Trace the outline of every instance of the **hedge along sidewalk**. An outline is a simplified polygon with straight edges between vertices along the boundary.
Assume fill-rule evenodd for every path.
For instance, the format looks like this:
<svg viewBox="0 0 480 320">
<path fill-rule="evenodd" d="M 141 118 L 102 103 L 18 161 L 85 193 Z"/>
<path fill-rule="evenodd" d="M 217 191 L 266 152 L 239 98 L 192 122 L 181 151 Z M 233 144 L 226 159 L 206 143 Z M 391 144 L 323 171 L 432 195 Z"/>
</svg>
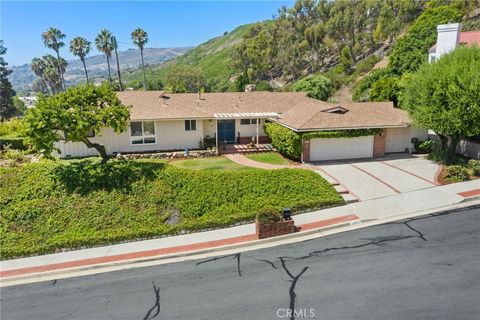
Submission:
<svg viewBox="0 0 480 320">
<path fill-rule="evenodd" d="M 58 270 L 90 266 L 108 263 L 117 263 L 130 260 L 170 255 L 176 253 L 184 253 L 236 244 L 251 242 L 257 240 L 254 223 L 227 228 L 143 241 L 131 242 L 107 246 L 65 252 L 3 261 L 0 262 L 0 278 L 5 279 L 29 274 L 50 272 Z M 307 231 L 318 228 L 347 223 L 359 220 L 358 216 L 351 213 L 355 210 L 350 206 L 346 205 L 297 215 L 293 216 L 297 226 L 301 227 L 303 231 Z"/>
<path fill-rule="evenodd" d="M 0 262 L 0 276 L 2 280 L 2 286 L 13 285 L 15 281 L 25 281 L 30 282 L 45 281 L 49 275 L 54 279 L 63 278 L 76 275 L 68 272 L 82 268 L 94 268 L 91 273 L 114 271 L 107 266 L 117 267 L 121 264 L 132 264 L 132 267 L 138 266 L 141 261 L 146 262 L 166 258 L 172 258 L 175 251 L 170 249 L 181 247 L 185 251 L 176 257 L 184 258 L 188 255 L 204 252 L 210 247 L 210 252 L 231 247 L 224 246 L 244 243 L 242 247 L 258 245 L 261 241 L 255 242 L 255 224 L 250 224 L 217 230 L 151 240 L 133 242 L 108 246 L 66 252 L 4 261 Z M 295 224 L 302 227 L 302 232 L 288 236 L 293 237 L 301 237 L 305 234 L 313 234 L 317 237 L 322 235 L 319 231 L 351 224 L 359 220 L 365 221 L 374 220 L 379 222 L 397 217 L 434 210 L 441 210 L 458 204 L 469 198 L 474 201 L 465 202 L 462 206 L 478 205 L 480 195 L 469 196 L 460 194 L 473 193 L 480 190 L 480 181 L 476 180 L 407 193 L 368 201 L 361 203 L 352 204 L 301 214 L 294 216 Z M 281 237 L 267 239 L 271 242 L 281 242 Z M 420 207 L 411 205 L 423 201 Z M 63 275 L 59 276 L 60 271 Z"/>
</svg>

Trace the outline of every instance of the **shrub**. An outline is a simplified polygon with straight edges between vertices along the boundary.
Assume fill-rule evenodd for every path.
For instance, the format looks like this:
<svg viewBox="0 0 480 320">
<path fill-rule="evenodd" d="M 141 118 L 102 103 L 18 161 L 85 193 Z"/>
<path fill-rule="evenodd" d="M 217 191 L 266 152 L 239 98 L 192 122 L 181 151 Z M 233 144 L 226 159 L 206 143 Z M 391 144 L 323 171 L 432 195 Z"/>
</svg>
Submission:
<svg viewBox="0 0 480 320">
<path fill-rule="evenodd" d="M 480 176 L 480 161 L 478 160 L 472 159 L 468 161 L 468 167 L 471 171 L 473 176 Z"/>
<path fill-rule="evenodd" d="M 352 97 L 353 101 L 369 101 L 369 92 L 374 83 L 383 78 L 389 77 L 391 72 L 386 68 L 381 68 L 373 71 L 368 75 L 363 78 L 354 85 L 353 93 Z"/>
<path fill-rule="evenodd" d="M 395 106 L 397 106 L 397 102 L 399 89 L 398 83 L 400 78 L 394 77 L 383 77 L 373 83 L 370 89 L 369 94 L 369 101 L 393 101 Z"/>
<path fill-rule="evenodd" d="M 458 182 L 465 181 L 469 179 L 469 175 L 468 170 L 465 166 L 457 165 L 454 165 L 447 167 L 444 177 L 444 179 L 448 182 Z"/>
<path fill-rule="evenodd" d="M 26 162 L 27 158 L 25 158 L 25 151 L 10 148 L 10 146 L 6 145 L 4 149 L 0 151 L 0 159 L 1 159 L 13 160 L 15 165 L 16 164 Z"/>
<path fill-rule="evenodd" d="M 266 208 L 257 212 L 256 217 L 256 222 L 259 223 L 273 223 L 278 222 L 282 220 L 282 217 L 279 211 L 275 209 L 271 208 Z"/>
<path fill-rule="evenodd" d="M 8 147 L 10 149 L 23 150 L 27 150 L 28 148 L 27 144 L 25 143 L 25 139 L 20 137 L 0 137 L 0 150 L 5 149 Z"/>
<path fill-rule="evenodd" d="M 278 124 L 272 123 L 265 123 L 265 130 L 266 134 L 270 137 L 273 146 L 282 154 L 288 158 L 296 160 L 300 160 L 303 148 L 302 143 L 302 139 L 301 135 L 289 129 Z"/>
<path fill-rule="evenodd" d="M 434 161 L 449 165 L 457 163 L 459 158 L 456 154 L 454 150 L 447 148 L 442 148 L 441 143 L 437 142 L 433 143 L 432 149 L 427 158 Z"/>
<path fill-rule="evenodd" d="M 361 61 L 356 64 L 354 72 L 354 77 L 359 77 L 357 76 L 363 75 L 371 71 L 372 69 L 375 65 L 377 63 L 381 60 L 381 58 L 374 54 L 373 54 Z"/>
<path fill-rule="evenodd" d="M 431 153 L 434 147 L 437 142 L 433 140 L 429 139 L 427 139 L 427 140 L 415 142 L 414 147 L 416 152 L 419 153 Z"/>
<path fill-rule="evenodd" d="M 24 136 L 24 125 L 21 119 L 13 119 L 8 121 L 2 122 L 0 122 L 0 137 L 20 137 Z"/>
<path fill-rule="evenodd" d="M 97 159 L 89 160 L 51 161 L 47 160 L 15 167 L 0 167 L 0 213 L 2 240 L 0 252 L 3 259 L 15 256 L 52 252 L 60 248 L 72 248 L 110 243 L 130 239 L 134 239 L 178 233 L 182 230 L 197 230 L 230 225 L 240 221 L 253 221 L 257 212 L 267 208 L 289 207 L 296 211 L 312 208 L 316 209 L 344 203 L 342 199 L 326 181 L 312 171 L 291 169 L 271 170 L 250 169 L 234 170 L 188 170 L 156 162 L 111 160 L 104 164 Z M 174 225 L 167 223 L 172 214 L 179 215 L 178 223 Z"/>
<path fill-rule="evenodd" d="M 256 85 L 256 91 L 272 91 L 272 87 L 270 85 L 267 81 L 259 81 Z"/>
<path fill-rule="evenodd" d="M 401 75 L 406 72 L 414 72 L 423 64 L 427 62 L 429 48 L 435 43 L 437 35 L 436 27 L 440 24 L 446 23 L 450 21 L 460 21 L 462 16 L 461 12 L 450 6 L 442 6 L 435 8 L 427 8 L 408 29 L 406 33 L 397 39 L 390 52 L 389 61 L 389 68 L 394 74 Z"/>
<path fill-rule="evenodd" d="M 311 75 L 296 82 L 293 86 L 294 91 L 301 92 L 306 92 L 309 97 L 325 101 L 329 99 L 333 93 L 333 86 L 332 81 L 328 78 L 322 75 Z"/>
</svg>

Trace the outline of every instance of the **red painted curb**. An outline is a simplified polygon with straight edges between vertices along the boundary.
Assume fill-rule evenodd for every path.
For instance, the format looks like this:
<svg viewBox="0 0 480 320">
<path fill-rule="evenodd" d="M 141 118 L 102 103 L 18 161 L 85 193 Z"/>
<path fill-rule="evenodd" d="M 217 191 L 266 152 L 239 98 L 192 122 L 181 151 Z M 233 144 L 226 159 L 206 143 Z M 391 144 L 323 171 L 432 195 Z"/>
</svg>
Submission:
<svg viewBox="0 0 480 320">
<path fill-rule="evenodd" d="M 258 239 L 256 233 L 247 235 L 229 238 L 173 247 L 150 250 L 100 257 L 84 259 L 66 262 L 50 264 L 45 265 L 0 271 L 0 278 L 5 278 L 29 274 L 45 272 L 70 268 L 86 266 L 111 262 L 118 262 L 122 261 L 163 255 L 204 249 L 252 241 Z M 354 214 L 347 215 L 319 221 L 298 226 L 301 231 L 305 231 L 318 228 L 359 219 L 360 218 Z"/>
<path fill-rule="evenodd" d="M 459 195 L 463 197 L 470 197 L 480 195 L 480 189 L 474 189 L 472 190 L 471 190 L 463 192 L 457 193 Z"/>
<path fill-rule="evenodd" d="M 255 234 L 250 234 L 248 235 L 242 236 L 193 244 L 166 248 L 135 252 L 123 254 L 85 259 L 39 266 L 8 270 L 0 272 L 0 277 L 9 277 L 31 273 L 44 272 L 76 267 L 113 262 L 149 257 L 168 254 L 197 250 L 249 241 L 256 240 L 257 238 Z"/>
<path fill-rule="evenodd" d="M 342 216 L 315 222 L 301 225 L 299 225 L 300 231 L 305 231 L 313 229 L 315 229 L 345 222 L 347 222 L 360 219 L 357 215 L 353 214 L 349 214 L 349 215 Z"/>
</svg>

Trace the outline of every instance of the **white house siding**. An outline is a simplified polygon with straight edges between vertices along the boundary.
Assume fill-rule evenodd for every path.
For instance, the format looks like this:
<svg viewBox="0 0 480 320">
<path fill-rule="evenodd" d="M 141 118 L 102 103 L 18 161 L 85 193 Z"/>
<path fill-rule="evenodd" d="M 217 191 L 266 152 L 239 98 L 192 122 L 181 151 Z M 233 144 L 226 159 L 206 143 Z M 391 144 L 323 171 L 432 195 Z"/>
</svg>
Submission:
<svg viewBox="0 0 480 320">
<path fill-rule="evenodd" d="M 197 120 L 195 131 L 185 131 L 185 123 L 183 119 L 179 121 L 160 121 L 156 123 L 156 129 L 157 143 L 160 150 L 171 150 L 188 148 L 191 149 L 199 148 L 200 142 L 203 137 L 203 121 Z"/>
<path fill-rule="evenodd" d="M 99 154 L 95 149 L 91 148 L 87 148 L 84 143 L 74 142 L 62 142 L 55 143 L 55 147 L 59 149 L 61 153 L 55 152 L 52 154 L 56 157 L 64 158 L 67 157 L 77 157 L 94 156 Z"/>
<path fill-rule="evenodd" d="M 185 131 L 185 125 L 184 120 L 175 120 L 173 121 L 155 121 L 155 129 L 156 143 L 152 144 L 146 144 L 132 145 L 130 138 L 130 126 L 125 132 L 118 134 L 114 132 L 111 128 L 104 128 L 99 136 L 89 139 L 93 142 L 97 142 L 105 146 L 108 154 L 119 153 L 126 153 L 163 150 L 182 150 L 186 148 L 193 149 L 199 148 L 199 143 L 203 136 L 203 120 L 197 120 L 196 131 Z M 55 153 L 54 155 L 62 158 L 67 157 L 84 157 L 98 154 L 95 149 L 86 147 L 84 143 L 78 142 L 69 142 L 65 143 L 61 141 L 55 144 L 61 150 L 60 154 Z"/>
<path fill-rule="evenodd" d="M 386 130 L 386 141 L 385 152 L 390 153 L 403 152 L 410 147 L 410 130 L 409 126 L 404 128 L 390 128 Z"/>
<path fill-rule="evenodd" d="M 390 128 L 386 130 L 386 146 L 385 151 L 386 153 L 405 152 L 405 150 L 412 150 L 413 146 L 411 142 L 412 138 L 416 138 L 421 141 L 428 138 L 428 131 L 426 130 L 413 127 L 407 127 L 403 128 Z"/>
<path fill-rule="evenodd" d="M 216 123 L 214 119 L 210 119 L 208 120 L 203 120 L 203 130 L 204 136 L 207 136 L 214 137 L 216 132 L 215 126 L 215 122 Z"/>
<path fill-rule="evenodd" d="M 256 136 L 257 132 L 256 129 L 257 125 L 256 124 L 246 125 L 241 125 L 240 120 L 241 119 L 237 119 L 235 124 L 236 128 L 237 135 L 239 131 L 241 137 L 251 137 Z M 261 119 L 258 125 L 258 130 L 259 136 L 265 136 L 265 133 L 263 129 L 264 121 L 265 120 Z"/>
</svg>

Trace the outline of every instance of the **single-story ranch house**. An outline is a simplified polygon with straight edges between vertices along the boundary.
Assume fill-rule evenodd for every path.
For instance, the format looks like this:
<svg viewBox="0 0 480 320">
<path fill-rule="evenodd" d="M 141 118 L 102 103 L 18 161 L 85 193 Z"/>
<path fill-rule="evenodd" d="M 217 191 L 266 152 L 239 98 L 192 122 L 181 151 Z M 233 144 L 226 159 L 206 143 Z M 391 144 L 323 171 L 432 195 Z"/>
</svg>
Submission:
<svg viewBox="0 0 480 320">
<path fill-rule="evenodd" d="M 405 111 L 393 107 L 392 102 L 341 103 L 343 104 L 328 103 L 307 97 L 305 93 L 293 92 L 246 92 L 173 94 L 156 91 L 127 91 L 117 93 L 123 104 L 132 106 L 130 124 L 125 132 L 116 135 L 111 128 L 102 129 L 101 135 L 89 139 L 104 145 L 108 154 L 147 152 L 192 149 L 198 149 L 204 138 L 213 141 L 217 147 L 223 144 L 245 144 L 253 142 L 265 143 L 269 141 L 263 126 L 266 121 L 275 122 L 296 132 L 309 132 L 357 129 L 381 129 L 374 135 L 346 138 L 313 138 L 304 140 L 302 158 L 304 162 L 338 159 L 378 157 L 387 153 L 407 151 L 412 148 L 412 138 L 426 139 L 427 131 L 411 127 L 411 121 Z M 56 146 L 60 150 L 59 157 L 80 157 L 98 154 L 95 149 L 86 147 L 82 142 L 60 142 Z"/>
</svg>

